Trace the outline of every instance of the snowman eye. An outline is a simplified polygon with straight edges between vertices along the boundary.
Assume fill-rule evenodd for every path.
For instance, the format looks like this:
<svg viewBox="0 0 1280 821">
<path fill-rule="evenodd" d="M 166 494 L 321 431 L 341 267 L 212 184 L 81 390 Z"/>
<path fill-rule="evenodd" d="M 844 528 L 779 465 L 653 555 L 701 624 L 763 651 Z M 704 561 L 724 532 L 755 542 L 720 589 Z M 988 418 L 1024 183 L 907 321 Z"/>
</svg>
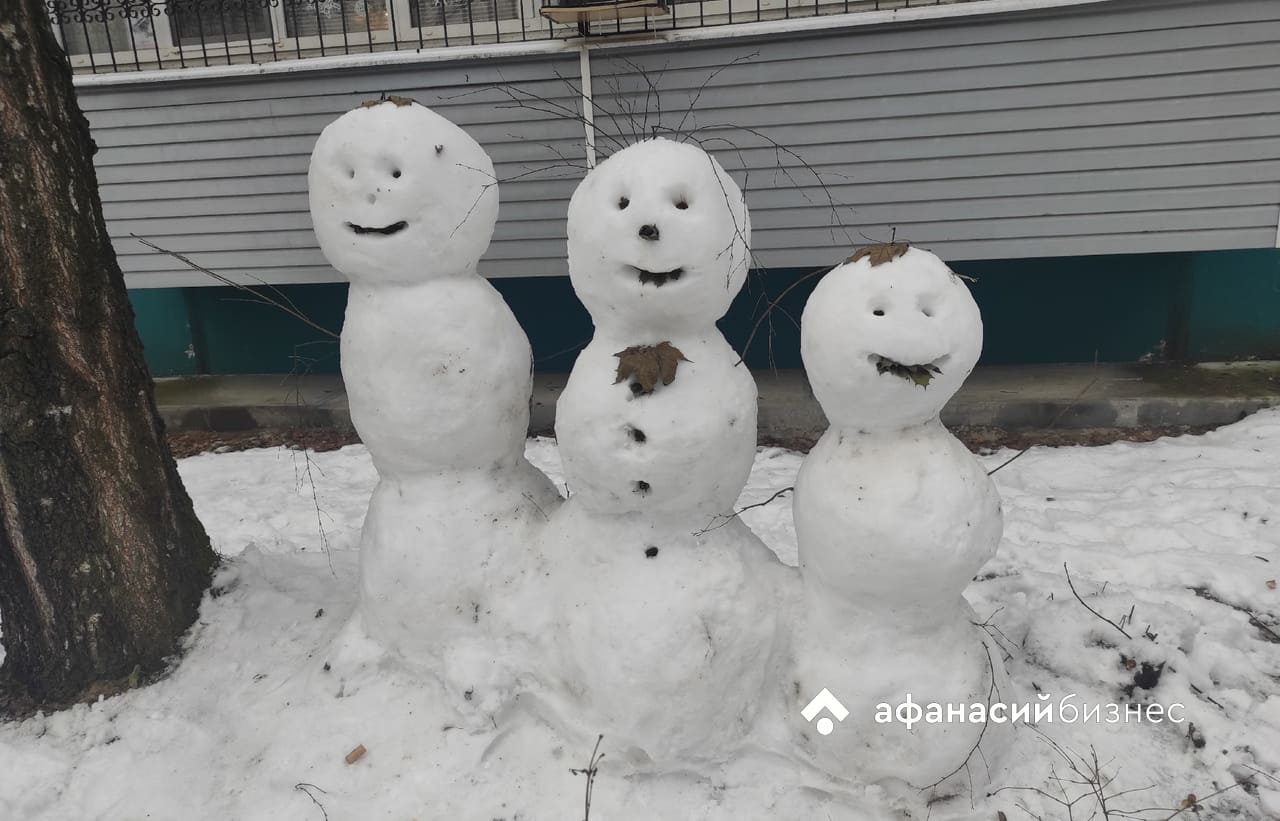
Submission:
<svg viewBox="0 0 1280 821">
<path fill-rule="evenodd" d="M 885 316 L 885 310 L 878 308 L 873 310 L 873 315 L 879 317 Z"/>
<path fill-rule="evenodd" d="M 394 169 L 391 174 L 393 178 L 397 179 L 401 177 L 402 173 L 400 169 Z"/>
<path fill-rule="evenodd" d="M 689 206 L 686 199 L 682 197 L 675 203 L 675 207 L 680 210 L 687 210 Z"/>
<path fill-rule="evenodd" d="M 629 206 L 630 202 L 626 196 L 621 196 L 618 203 L 618 208 L 621 210 L 625 210 Z"/>
<path fill-rule="evenodd" d="M 356 172 L 354 168 L 350 168 L 349 170 L 348 168 L 348 177 L 354 179 L 356 175 Z"/>
</svg>

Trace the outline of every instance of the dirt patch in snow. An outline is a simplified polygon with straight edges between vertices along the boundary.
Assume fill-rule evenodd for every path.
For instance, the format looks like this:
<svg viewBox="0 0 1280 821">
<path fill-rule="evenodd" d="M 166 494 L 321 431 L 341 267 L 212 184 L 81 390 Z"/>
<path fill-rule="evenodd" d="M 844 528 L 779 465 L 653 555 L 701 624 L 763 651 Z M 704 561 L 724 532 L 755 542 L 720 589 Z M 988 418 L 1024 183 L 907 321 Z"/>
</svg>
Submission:
<svg viewBox="0 0 1280 821">
<path fill-rule="evenodd" d="M 1158 427 L 1007 430 L 994 427 L 962 427 L 953 431 L 974 453 L 990 453 L 1003 448 L 1022 449 L 1034 446 L 1098 446 L 1120 441 L 1147 442 L 1166 437 L 1201 434 L 1213 428 L 1192 426 L 1162 426 Z M 358 434 L 351 428 L 298 428 L 294 429 L 269 429 L 241 432 L 189 431 L 170 433 L 167 440 L 176 459 L 207 452 L 221 453 L 279 446 L 325 452 L 361 442 Z M 760 436 L 761 447 L 779 447 L 806 453 L 816 441 L 816 437 L 778 437 Z"/>
</svg>

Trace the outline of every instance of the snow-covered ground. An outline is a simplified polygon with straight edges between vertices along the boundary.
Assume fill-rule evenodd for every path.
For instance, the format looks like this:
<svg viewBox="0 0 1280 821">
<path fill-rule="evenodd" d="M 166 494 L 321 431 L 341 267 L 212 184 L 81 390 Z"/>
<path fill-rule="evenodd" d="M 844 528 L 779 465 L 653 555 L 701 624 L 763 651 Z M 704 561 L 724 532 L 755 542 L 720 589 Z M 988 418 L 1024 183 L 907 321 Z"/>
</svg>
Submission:
<svg viewBox="0 0 1280 821">
<path fill-rule="evenodd" d="M 1018 729 L 996 794 L 936 803 L 928 810 L 877 790 L 819 791 L 820 778 L 763 753 L 748 753 L 732 765 L 663 773 L 636 771 L 604 750 L 591 801 L 590 819 L 714 819 L 978 818 L 1168 818 L 1194 793 L 1201 818 L 1280 819 L 1280 590 L 1280 413 L 1270 410 L 1208 435 L 1093 448 L 1034 449 L 995 475 L 1005 509 L 1005 542 L 966 595 L 1005 649 L 1018 701 L 1055 705 L 1055 721 Z M 0 726 L 0 819 L 469 819 L 519 821 L 583 819 L 585 778 L 569 770 L 586 766 L 591 750 L 515 713 L 481 725 L 449 708 L 436 683 L 392 669 L 349 692 L 325 666 L 329 645 L 353 608 L 358 531 L 376 477 L 363 447 L 307 456 L 283 449 L 200 455 L 180 462 L 181 473 L 218 550 L 227 558 L 182 662 L 168 679 L 99 704 Z M 793 483 L 801 455 L 766 448 L 760 451 L 742 505 L 759 502 Z M 796 561 L 788 498 L 746 511 L 744 518 L 787 563 Z M 1183 722 L 1107 721 L 1108 705 L 1125 703 L 1135 676 L 1154 687 L 1132 689 L 1134 699 L 1171 707 Z M 561 475 L 555 445 L 540 439 L 529 443 L 529 458 L 554 477 Z M 1062 722 L 1056 707 L 1070 695 L 1078 708 L 1102 705 L 1101 720 Z M 343 756 L 361 743 L 369 751 L 352 765 Z M 1009 452 L 983 457 L 989 467 L 1008 459 Z M 1072 594 L 1063 565 L 1088 608 Z"/>
</svg>

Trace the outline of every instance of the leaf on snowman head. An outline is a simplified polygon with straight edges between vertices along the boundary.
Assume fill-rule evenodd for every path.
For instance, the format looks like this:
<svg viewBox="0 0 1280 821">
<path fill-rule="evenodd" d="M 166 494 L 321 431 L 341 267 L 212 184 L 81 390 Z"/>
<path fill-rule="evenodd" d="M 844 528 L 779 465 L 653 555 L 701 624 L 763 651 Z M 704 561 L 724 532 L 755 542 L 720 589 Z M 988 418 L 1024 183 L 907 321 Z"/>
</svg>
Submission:
<svg viewBox="0 0 1280 821">
<path fill-rule="evenodd" d="M 909 250 L 910 246 L 908 242 L 891 242 L 870 245 L 862 247 L 846 259 L 846 263 L 854 263 L 864 258 L 868 258 L 872 267 L 887 263 L 903 255 Z"/>
<path fill-rule="evenodd" d="M 917 365 L 908 369 L 908 378 L 916 385 L 927 388 L 934 375 L 941 373 L 940 369 L 932 365 Z"/>
<path fill-rule="evenodd" d="M 933 377 L 942 373 L 939 367 L 931 363 L 906 365 L 884 357 L 877 357 L 876 364 L 877 372 L 881 374 L 889 373 L 924 388 L 928 387 Z"/>
<path fill-rule="evenodd" d="M 408 97 L 393 95 L 389 95 L 377 100 L 369 100 L 361 103 L 361 108 L 369 108 L 377 106 L 385 102 L 389 102 L 398 107 L 403 107 L 413 105 L 416 101 Z"/>
<path fill-rule="evenodd" d="M 614 354 L 619 360 L 614 385 L 631 379 L 633 392 L 637 395 L 644 395 L 653 393 L 659 381 L 664 385 L 669 385 L 674 381 L 679 363 L 688 360 L 679 349 L 665 341 L 652 346 L 645 345 L 633 346 Z"/>
</svg>

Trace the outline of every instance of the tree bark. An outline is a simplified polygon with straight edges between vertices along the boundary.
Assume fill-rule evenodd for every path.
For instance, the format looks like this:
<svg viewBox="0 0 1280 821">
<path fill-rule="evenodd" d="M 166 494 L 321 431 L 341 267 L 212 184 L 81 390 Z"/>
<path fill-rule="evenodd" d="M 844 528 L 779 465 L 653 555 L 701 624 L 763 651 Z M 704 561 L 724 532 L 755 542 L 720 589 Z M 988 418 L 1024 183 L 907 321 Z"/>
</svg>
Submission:
<svg viewBox="0 0 1280 821">
<path fill-rule="evenodd" d="M 87 121 L 76 103 L 69 65 L 54 37 L 43 0 L 1 0 L 0 5 L 0 607 L 5 655 L 0 677 L 8 680 L 11 708 L 14 682 L 36 704 L 56 705 L 70 703 L 103 682 L 161 670 L 194 620 L 216 559 L 178 475 L 163 434 L 124 282 L 103 221 Z"/>
</svg>

